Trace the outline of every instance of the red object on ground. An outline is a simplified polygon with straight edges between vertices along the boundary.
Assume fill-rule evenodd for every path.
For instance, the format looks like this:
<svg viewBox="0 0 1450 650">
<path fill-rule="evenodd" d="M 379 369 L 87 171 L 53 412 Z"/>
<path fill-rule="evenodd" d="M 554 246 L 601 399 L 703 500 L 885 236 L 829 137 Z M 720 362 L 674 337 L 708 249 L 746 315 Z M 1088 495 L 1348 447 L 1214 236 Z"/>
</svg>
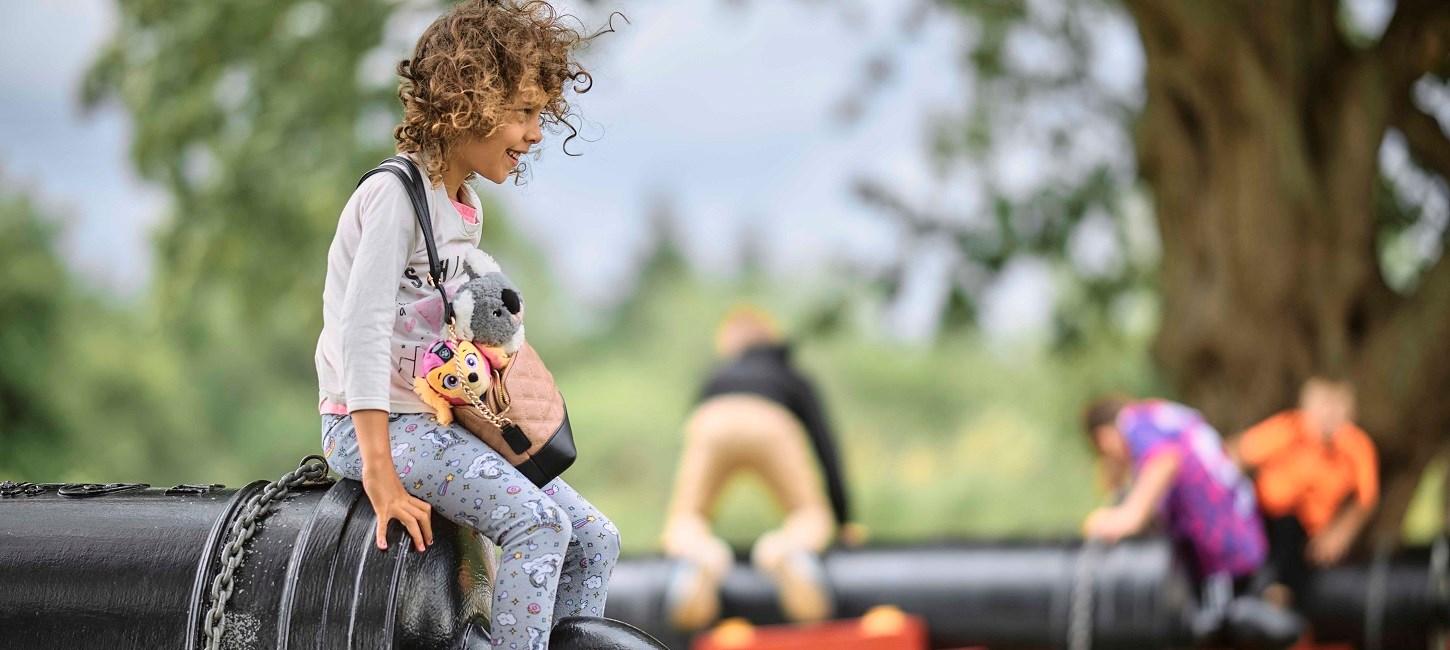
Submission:
<svg viewBox="0 0 1450 650">
<path fill-rule="evenodd" d="M 698 636 L 692 646 L 692 650 L 929 650 L 926 624 L 921 618 L 905 614 L 896 608 L 882 607 L 872 610 L 860 619 L 837 621 L 816 624 L 755 627 L 740 619 L 727 620 L 708 633 Z"/>
<path fill-rule="evenodd" d="M 1336 643 L 1316 644 L 1306 636 L 1289 649 L 1292 650 L 1354 650 L 1353 644 L 1342 644 Z"/>
</svg>

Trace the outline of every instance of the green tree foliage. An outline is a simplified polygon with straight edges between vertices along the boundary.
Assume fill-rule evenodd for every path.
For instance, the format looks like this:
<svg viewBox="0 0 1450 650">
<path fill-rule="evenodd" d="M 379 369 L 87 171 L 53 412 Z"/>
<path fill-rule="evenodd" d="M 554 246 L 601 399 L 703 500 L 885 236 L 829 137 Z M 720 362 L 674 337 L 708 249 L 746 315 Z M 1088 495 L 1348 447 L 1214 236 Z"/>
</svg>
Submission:
<svg viewBox="0 0 1450 650">
<path fill-rule="evenodd" d="M 361 173 L 392 152 L 391 130 L 399 116 L 393 67 L 412 43 L 383 42 L 389 19 L 409 19 L 415 15 L 383 0 L 291 0 L 258 4 L 227 0 L 207 3 L 120 2 L 120 25 L 88 73 L 81 96 L 86 106 L 118 101 L 134 118 L 133 160 L 141 176 L 166 188 L 172 200 L 156 240 L 155 287 L 145 310 L 182 374 L 172 386 L 185 387 L 186 430 L 209 433 L 217 463 L 209 475 L 191 459 L 189 480 L 241 480 L 273 475 L 316 446 L 305 432 L 317 429 L 313 348 L 321 323 L 320 299 L 326 252 L 340 210 Z"/>
<path fill-rule="evenodd" d="M 0 478 L 27 480 L 192 480 L 199 474 L 186 471 L 212 438 L 207 428 L 194 426 L 196 391 L 174 344 L 86 285 L 84 277 L 67 269 L 56 249 L 56 227 L 27 196 L 0 187 L 0 257 L 7 261 L 0 287 L 0 441 Z"/>
<path fill-rule="evenodd" d="M 313 311 L 321 282 L 323 254 L 339 209 L 359 174 L 391 152 L 391 126 L 397 119 L 396 83 L 387 58 L 363 60 L 382 43 L 384 26 L 397 5 L 379 0 L 290 0 L 262 3 L 225 0 L 199 3 L 152 1 L 120 2 L 120 25 L 84 82 L 83 101 L 88 105 L 118 100 L 134 118 L 134 163 L 142 176 L 167 188 L 172 199 L 171 213 L 158 238 L 160 292 L 172 318 L 207 310 L 195 304 L 216 293 L 236 295 L 250 317 L 265 319 L 270 311 Z"/>
<path fill-rule="evenodd" d="M 968 327 L 974 322 L 983 285 L 1018 259 L 1040 260 L 1053 269 L 1059 292 L 1052 339 L 1059 345 L 1083 344 L 1095 336 L 1120 334 L 1136 327 L 1123 315 L 1134 303 L 1152 299 L 1157 250 L 1134 164 L 1130 126 L 1144 99 L 1139 85 L 1103 83 L 1121 71 L 1104 72 L 1091 66 L 1105 46 L 1137 36 L 1118 4 L 1110 0 L 1069 0 L 1037 3 L 1012 0 L 943 2 L 960 23 L 963 49 L 960 68 L 941 71 L 958 77 L 966 87 L 961 106 L 936 116 L 931 160 L 938 173 L 970 183 L 982 200 L 971 213 L 966 206 L 922 207 L 895 189 L 891 178 L 862 177 L 856 184 L 857 196 L 900 225 L 916 246 L 929 247 L 942 240 L 952 242 L 959 253 L 945 326 Z M 865 101 L 893 78 L 897 63 L 895 51 L 885 50 L 872 61 L 858 88 Z M 1084 263 L 1077 239 L 1094 236 L 1110 257 L 1106 263 Z M 900 24 L 900 42 L 911 43 L 931 12 L 924 8 Z M 910 244 L 898 264 L 912 265 L 918 249 Z"/>
<path fill-rule="evenodd" d="M 42 218 L 30 198 L 0 189 L 0 257 L 6 260 L 0 284 L 0 372 L 0 447 L 6 450 L 0 458 L 0 467 L 37 466 L 47 468 L 58 466 L 48 460 L 46 450 L 56 444 L 55 436 L 61 429 L 63 396 L 55 393 L 71 353 L 59 334 L 71 290 L 67 273 L 55 251 L 55 226 Z"/>
</svg>

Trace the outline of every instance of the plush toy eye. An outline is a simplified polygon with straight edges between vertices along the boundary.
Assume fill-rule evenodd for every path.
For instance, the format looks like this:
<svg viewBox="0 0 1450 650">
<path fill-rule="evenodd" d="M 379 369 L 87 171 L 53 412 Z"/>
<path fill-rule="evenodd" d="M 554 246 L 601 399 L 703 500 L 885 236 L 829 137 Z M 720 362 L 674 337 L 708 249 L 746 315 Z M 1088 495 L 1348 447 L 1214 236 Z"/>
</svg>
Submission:
<svg viewBox="0 0 1450 650">
<path fill-rule="evenodd" d="M 452 389 L 456 388 L 459 384 L 459 380 L 457 376 L 449 374 L 442 377 L 442 383 L 445 388 Z"/>
<path fill-rule="evenodd" d="M 495 309 L 493 312 L 493 316 L 496 317 L 502 317 L 504 312 L 500 309 Z"/>
<path fill-rule="evenodd" d="M 465 360 L 466 365 L 472 368 L 477 367 L 478 363 L 478 359 L 477 355 L 469 353 L 471 354 L 466 355 Z"/>
</svg>

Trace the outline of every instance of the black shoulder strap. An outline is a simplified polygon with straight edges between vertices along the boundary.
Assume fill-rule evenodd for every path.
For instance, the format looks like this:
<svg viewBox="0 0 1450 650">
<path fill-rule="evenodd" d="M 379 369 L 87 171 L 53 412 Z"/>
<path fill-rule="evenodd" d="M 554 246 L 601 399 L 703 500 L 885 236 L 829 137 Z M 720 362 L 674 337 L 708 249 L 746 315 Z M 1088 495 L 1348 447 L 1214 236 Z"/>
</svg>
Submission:
<svg viewBox="0 0 1450 650">
<path fill-rule="evenodd" d="M 364 174 L 358 181 L 359 186 L 368 178 L 376 173 L 385 172 L 390 173 L 400 179 L 404 185 L 413 206 L 417 222 L 423 237 L 429 262 L 429 283 L 435 287 L 443 300 L 445 324 L 451 322 L 454 316 L 452 306 L 443 285 L 442 271 L 433 234 L 425 187 L 421 174 L 412 161 L 402 156 L 395 155 L 386 159 L 377 167 Z"/>
</svg>

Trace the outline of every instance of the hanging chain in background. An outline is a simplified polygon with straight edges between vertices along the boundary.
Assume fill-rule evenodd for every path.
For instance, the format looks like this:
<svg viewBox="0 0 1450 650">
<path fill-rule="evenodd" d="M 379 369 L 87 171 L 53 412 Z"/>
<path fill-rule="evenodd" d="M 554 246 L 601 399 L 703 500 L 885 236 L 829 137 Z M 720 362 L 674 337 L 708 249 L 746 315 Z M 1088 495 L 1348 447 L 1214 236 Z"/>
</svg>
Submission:
<svg viewBox="0 0 1450 650">
<path fill-rule="evenodd" d="M 1094 540 L 1086 540 L 1080 548 L 1071 596 L 1068 623 L 1068 650 L 1090 650 L 1093 632 L 1093 598 L 1095 590 L 1095 570 L 1104 547 L 1101 542 Z"/>
<path fill-rule="evenodd" d="M 1380 537 L 1374 542 L 1366 587 L 1366 602 L 1364 616 L 1364 635 L 1362 649 L 1367 650 L 1380 650 L 1383 642 L 1383 625 L 1386 606 L 1390 557 L 1395 544 L 1392 538 Z"/>
</svg>

